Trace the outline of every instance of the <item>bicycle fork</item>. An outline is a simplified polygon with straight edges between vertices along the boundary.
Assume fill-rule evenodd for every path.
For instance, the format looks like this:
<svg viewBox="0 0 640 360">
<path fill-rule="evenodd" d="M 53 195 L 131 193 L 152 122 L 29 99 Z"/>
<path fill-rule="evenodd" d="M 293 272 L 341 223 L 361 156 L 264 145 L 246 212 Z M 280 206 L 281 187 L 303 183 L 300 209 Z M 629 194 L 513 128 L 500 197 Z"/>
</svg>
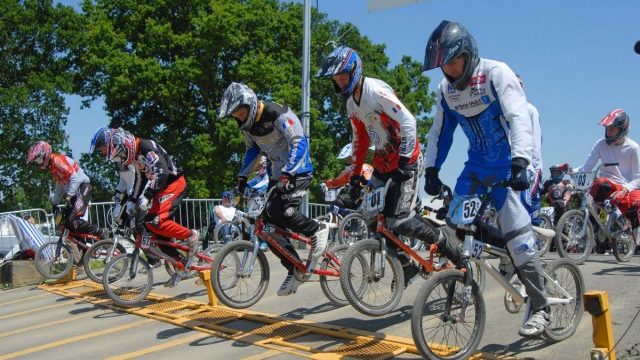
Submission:
<svg viewBox="0 0 640 360">
<path fill-rule="evenodd" d="M 257 241 L 253 241 L 253 250 L 250 255 L 245 251 L 242 256 L 237 273 L 237 276 L 242 277 L 248 277 L 252 274 L 254 267 L 255 261 L 258 255 L 260 242 L 258 238 Z M 249 263 L 248 270 L 246 270 L 247 266 L 247 263 Z"/>
<path fill-rule="evenodd" d="M 380 279 L 384 278 L 386 265 L 385 266 L 387 251 L 386 241 L 385 238 L 380 238 L 380 249 L 381 253 L 380 260 L 379 272 L 375 271 L 376 267 L 375 260 L 375 252 L 371 252 L 370 265 L 370 269 L 372 269 L 372 280 L 377 281 Z"/>
<path fill-rule="evenodd" d="M 129 270 L 129 280 L 133 280 L 135 277 L 137 273 L 137 269 L 139 257 L 140 248 L 137 247 L 133 250 L 132 255 L 132 259 Z"/>
</svg>

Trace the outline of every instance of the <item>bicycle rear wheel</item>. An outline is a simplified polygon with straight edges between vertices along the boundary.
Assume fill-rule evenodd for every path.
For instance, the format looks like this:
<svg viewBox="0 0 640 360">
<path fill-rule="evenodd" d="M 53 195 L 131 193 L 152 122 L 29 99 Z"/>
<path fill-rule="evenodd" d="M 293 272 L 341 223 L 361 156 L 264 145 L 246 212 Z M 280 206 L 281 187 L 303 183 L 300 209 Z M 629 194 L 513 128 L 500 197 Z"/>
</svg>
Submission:
<svg viewBox="0 0 640 360">
<path fill-rule="evenodd" d="M 575 209 L 565 212 L 559 220 L 555 230 L 557 234 L 555 238 L 556 250 L 560 256 L 569 259 L 577 265 L 584 263 L 592 251 L 594 244 L 594 232 L 591 222 L 587 220 L 587 227 L 583 235 L 579 236 L 584 224 L 584 211 Z"/>
<path fill-rule="evenodd" d="M 340 223 L 338 230 L 338 240 L 340 244 L 351 244 L 358 241 L 368 238 L 369 232 L 367 224 L 360 213 L 351 213 L 344 217 Z"/>
<path fill-rule="evenodd" d="M 553 239 L 546 240 L 534 231 L 533 232 L 536 249 L 537 252 L 540 257 L 547 253 L 552 243 Z M 537 216 L 540 221 L 539 227 L 546 229 L 553 229 L 553 222 L 551 218 L 546 214 L 541 213 Z"/>
<path fill-rule="evenodd" d="M 486 319 L 484 301 L 475 281 L 465 296 L 464 276 L 462 272 L 452 269 L 448 269 L 432 274 L 422 287 L 419 292 L 414 303 L 411 322 L 412 335 L 415 343 L 422 356 L 429 359 L 466 359 L 475 352 L 482 337 Z M 464 297 L 468 298 L 465 305 Z"/>
<path fill-rule="evenodd" d="M 404 288 L 404 276 L 401 265 L 393 249 L 388 248 L 385 258 L 382 257 L 380 240 L 374 239 L 365 239 L 352 244 L 344 256 L 341 268 L 340 282 L 346 298 L 354 308 L 365 315 L 374 316 L 382 316 L 392 311 L 400 301 Z M 383 274 L 382 267 L 383 261 L 385 269 Z"/>
<path fill-rule="evenodd" d="M 65 244 L 58 245 L 58 241 L 52 241 L 42 245 L 36 252 L 34 261 L 36 269 L 41 275 L 47 279 L 57 280 L 69 274 L 73 265 L 73 256 L 69 247 Z M 56 251 L 59 247 L 59 255 L 56 257 Z"/>
<path fill-rule="evenodd" d="M 153 285 L 153 274 L 151 266 L 142 258 L 138 257 L 137 271 L 133 273 L 134 277 L 131 277 L 130 266 L 133 259 L 133 255 L 125 253 L 113 258 L 106 266 L 104 270 L 102 282 L 106 293 L 113 301 L 120 305 L 126 306 L 135 305 L 144 300 L 151 290 Z"/>
<path fill-rule="evenodd" d="M 269 268 L 267 259 L 263 252 L 259 250 L 254 254 L 254 243 L 247 241 L 242 240 L 227 243 L 216 255 L 211 267 L 211 280 L 213 289 L 218 299 L 227 306 L 235 308 L 246 308 L 251 306 L 261 299 L 267 288 L 269 280 Z"/>
<path fill-rule="evenodd" d="M 101 240 L 92 245 L 85 253 L 83 260 L 83 266 L 88 277 L 95 282 L 102 283 L 102 276 L 107 263 L 114 257 L 122 254 L 126 254 L 126 250 L 123 245 L 119 244 L 115 247 L 115 242 L 109 238 L 104 240 Z"/>
<path fill-rule="evenodd" d="M 636 244 L 631 233 L 630 229 L 624 232 L 624 234 L 617 237 L 613 240 L 613 253 L 616 259 L 620 262 L 629 262 L 635 252 L 636 248 Z"/>
<path fill-rule="evenodd" d="M 544 335 L 552 341 L 562 341 L 572 336 L 575 332 L 583 314 L 583 305 L 584 283 L 581 273 L 577 266 L 568 259 L 557 259 L 545 268 L 544 272 L 553 279 L 554 282 L 546 281 L 545 286 L 550 304 L 551 314 L 551 322 L 545 329 Z M 570 295 L 571 300 L 567 302 L 567 297 L 560 289 L 565 291 Z M 567 303 L 560 303 L 563 301 Z"/>
</svg>

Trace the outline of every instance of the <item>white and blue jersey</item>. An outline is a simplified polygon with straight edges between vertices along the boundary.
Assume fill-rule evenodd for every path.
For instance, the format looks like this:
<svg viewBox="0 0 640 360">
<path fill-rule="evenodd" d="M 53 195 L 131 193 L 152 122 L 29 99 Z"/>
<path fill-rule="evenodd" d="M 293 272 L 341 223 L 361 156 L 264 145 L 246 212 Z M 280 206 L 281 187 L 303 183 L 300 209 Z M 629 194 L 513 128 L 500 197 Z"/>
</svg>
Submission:
<svg viewBox="0 0 640 360">
<path fill-rule="evenodd" d="M 271 179 L 278 179 L 284 173 L 294 176 L 301 175 L 311 175 L 313 171 L 310 155 L 309 141 L 305 136 L 300 120 L 288 107 L 271 102 L 263 102 L 256 115 L 256 119 L 249 131 L 243 131 L 247 149 L 244 156 L 243 165 L 238 175 L 248 178 L 261 154 L 265 155 L 271 163 Z"/>
<path fill-rule="evenodd" d="M 459 124 L 469 141 L 468 160 L 455 188 L 455 193 L 464 195 L 483 192 L 471 178 L 470 174 L 475 173 L 480 180 L 492 179 L 493 182 L 510 178 L 511 158 L 524 158 L 531 164 L 533 147 L 532 124 L 525 95 L 516 76 L 510 68 L 504 63 L 481 58 L 470 79 L 468 86 L 462 91 L 456 90 L 445 77 L 439 87 L 436 115 L 428 136 L 428 141 L 425 159 L 426 167 L 433 167 L 440 169 L 447 156 L 452 144 L 454 131 Z M 496 208 L 500 210 L 505 200 L 506 190 L 502 188 L 493 191 Z"/>
</svg>

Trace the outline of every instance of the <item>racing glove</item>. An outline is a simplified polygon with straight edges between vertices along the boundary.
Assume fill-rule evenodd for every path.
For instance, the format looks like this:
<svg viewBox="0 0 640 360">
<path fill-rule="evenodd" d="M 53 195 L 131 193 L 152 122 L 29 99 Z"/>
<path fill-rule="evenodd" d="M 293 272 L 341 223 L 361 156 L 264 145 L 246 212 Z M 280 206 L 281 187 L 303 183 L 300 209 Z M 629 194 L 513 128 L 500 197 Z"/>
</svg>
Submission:
<svg viewBox="0 0 640 360">
<path fill-rule="evenodd" d="M 351 200 L 356 201 L 360 198 L 362 190 L 362 189 L 366 183 L 366 179 L 361 175 L 352 175 L 350 179 L 350 184 L 349 195 L 351 199 Z"/>
<path fill-rule="evenodd" d="M 424 189 L 426 193 L 432 196 L 439 195 L 441 187 L 444 186 L 438 175 L 439 171 L 436 167 L 430 167 L 425 170 L 425 184 Z"/>
<path fill-rule="evenodd" d="M 138 200 L 137 205 L 138 209 L 144 212 L 146 212 L 151 208 L 151 204 L 150 200 L 146 197 L 145 196 L 141 196 Z"/>
<path fill-rule="evenodd" d="M 244 194 L 245 190 L 247 186 L 247 178 L 243 176 L 239 176 L 237 179 L 237 186 L 236 186 L 238 194 Z"/>
<path fill-rule="evenodd" d="M 282 173 L 276 186 L 279 191 L 285 193 L 293 191 L 295 187 L 295 183 L 294 179 L 291 175 L 286 173 Z"/>
<path fill-rule="evenodd" d="M 527 173 L 526 169 L 528 165 L 528 161 L 523 158 L 513 158 L 511 165 L 511 173 L 510 186 L 513 190 L 518 191 L 523 191 L 529 188 L 530 185 L 528 180 Z"/>
<path fill-rule="evenodd" d="M 414 172 L 416 171 L 417 165 L 416 163 L 409 164 L 409 158 L 403 157 L 399 157 L 399 163 L 398 168 L 392 172 L 391 177 L 394 182 L 403 182 L 408 180 L 412 178 Z"/>
</svg>

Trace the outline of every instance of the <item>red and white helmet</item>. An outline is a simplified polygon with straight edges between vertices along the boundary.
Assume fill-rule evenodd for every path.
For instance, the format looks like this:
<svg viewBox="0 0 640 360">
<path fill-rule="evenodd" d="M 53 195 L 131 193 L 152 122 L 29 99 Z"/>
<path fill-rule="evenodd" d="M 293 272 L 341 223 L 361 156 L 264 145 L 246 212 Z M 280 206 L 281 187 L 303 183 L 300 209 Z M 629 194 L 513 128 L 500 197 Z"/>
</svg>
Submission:
<svg viewBox="0 0 640 360">
<path fill-rule="evenodd" d="M 51 145 L 44 141 L 37 141 L 29 150 L 27 156 L 27 164 L 34 162 L 42 169 L 46 168 L 49 163 L 52 151 Z"/>
<path fill-rule="evenodd" d="M 117 163 L 131 164 L 135 161 L 136 143 L 135 136 L 128 132 L 123 130 L 124 131 L 116 131 L 112 132 L 109 150 L 108 160 Z"/>
<path fill-rule="evenodd" d="M 612 126 L 618 128 L 619 130 L 617 134 L 613 136 L 607 136 L 605 130 L 605 139 L 607 144 L 610 145 L 615 143 L 619 140 L 623 138 L 628 134 L 629 126 L 629 117 L 623 109 L 615 109 L 603 117 L 599 124 L 608 127 Z"/>
</svg>

